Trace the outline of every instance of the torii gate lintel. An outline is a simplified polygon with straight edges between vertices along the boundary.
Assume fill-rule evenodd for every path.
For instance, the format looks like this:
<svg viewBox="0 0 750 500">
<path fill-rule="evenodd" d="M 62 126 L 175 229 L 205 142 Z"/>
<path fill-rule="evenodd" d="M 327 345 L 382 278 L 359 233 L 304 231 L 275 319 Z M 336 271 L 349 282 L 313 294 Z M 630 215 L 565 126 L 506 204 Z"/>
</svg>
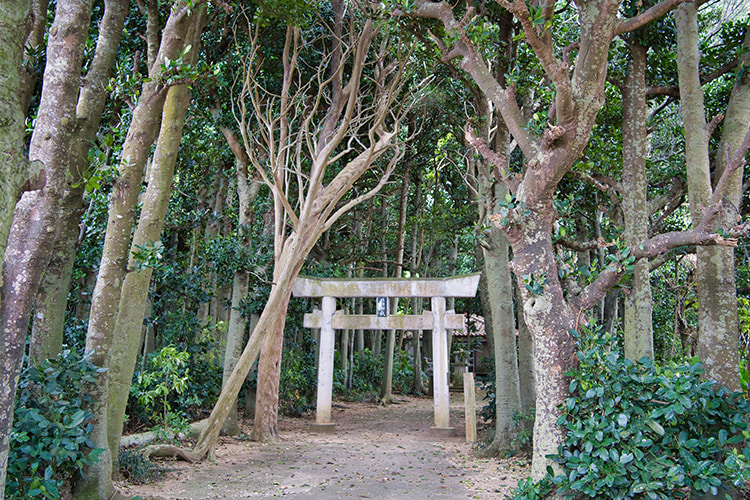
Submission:
<svg viewBox="0 0 750 500">
<path fill-rule="evenodd" d="M 322 297 L 321 311 L 305 315 L 304 326 L 310 328 L 321 328 L 315 429 L 331 432 L 335 425 L 331 421 L 331 412 L 335 329 L 415 329 L 432 330 L 433 339 L 434 423 L 433 429 L 439 431 L 454 431 L 449 422 L 449 375 L 447 329 L 463 329 L 464 316 L 446 312 L 446 297 L 472 297 L 476 295 L 480 274 L 475 274 L 446 278 L 408 279 L 344 279 L 297 277 L 292 290 L 295 297 Z M 340 297 L 431 297 L 431 312 L 420 315 L 392 315 L 381 317 L 374 315 L 349 315 L 337 314 L 335 310 L 336 300 Z"/>
</svg>

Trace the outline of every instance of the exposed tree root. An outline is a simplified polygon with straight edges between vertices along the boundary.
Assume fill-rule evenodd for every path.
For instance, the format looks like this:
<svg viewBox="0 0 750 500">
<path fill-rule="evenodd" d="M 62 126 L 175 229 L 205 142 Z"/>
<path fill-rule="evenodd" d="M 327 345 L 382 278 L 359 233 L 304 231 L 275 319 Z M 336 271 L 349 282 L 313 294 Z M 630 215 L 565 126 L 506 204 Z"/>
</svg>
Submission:
<svg viewBox="0 0 750 500">
<path fill-rule="evenodd" d="M 476 452 L 476 456 L 480 458 L 488 458 L 497 457 L 501 450 L 501 446 L 499 441 L 493 440 L 489 445 L 485 447 L 480 449 Z"/>
<path fill-rule="evenodd" d="M 120 444 L 121 447 L 146 445 L 152 442 L 156 437 L 155 433 L 151 431 L 124 436 L 121 437 Z M 181 435 L 182 434 L 167 433 L 167 437 L 171 439 L 178 438 L 190 438 L 198 436 L 202 432 L 206 425 L 208 419 L 204 419 L 197 422 L 191 423 L 189 427 L 189 432 L 187 436 Z"/>
<path fill-rule="evenodd" d="M 151 460 L 152 458 L 161 457 L 175 458 L 192 463 L 201 459 L 203 456 L 199 456 L 191 450 L 187 450 L 175 445 L 160 444 L 158 445 L 152 445 L 145 447 L 142 453 L 144 458 Z"/>
</svg>

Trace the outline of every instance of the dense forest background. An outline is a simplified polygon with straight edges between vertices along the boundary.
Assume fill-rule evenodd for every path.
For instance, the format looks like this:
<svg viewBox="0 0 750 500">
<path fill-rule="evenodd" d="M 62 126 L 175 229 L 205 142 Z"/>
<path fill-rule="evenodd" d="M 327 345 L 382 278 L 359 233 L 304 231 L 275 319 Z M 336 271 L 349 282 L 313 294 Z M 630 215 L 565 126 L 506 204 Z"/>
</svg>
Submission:
<svg viewBox="0 0 750 500">
<path fill-rule="evenodd" d="M 441 277 L 482 272 L 476 300 L 456 299 L 448 307 L 479 318 L 490 346 L 487 417 L 492 423 L 485 455 L 519 451 L 519 436 L 533 436 L 532 491 L 706 492 L 750 477 L 750 454 L 737 447 L 747 390 L 750 287 L 745 166 L 750 140 L 750 34 L 747 6 L 740 2 L 11 0 L 0 6 L 1 321 L 3 327 L 0 458 L 6 497 L 111 498 L 122 434 L 156 428 L 164 439 L 208 417 L 192 450 L 175 446 L 167 451 L 201 459 L 211 452 L 219 432 L 236 433 L 238 414 L 254 419 L 253 439 L 278 440 L 277 414 L 310 412 L 315 397 L 316 334 L 301 325 L 315 300 L 291 298 L 291 284 L 299 274 L 332 277 Z M 388 404 L 394 391 L 427 394 L 431 348 L 416 332 L 346 331 L 337 333 L 335 391 L 340 397 L 377 398 Z M 684 446 L 700 432 L 716 431 L 716 446 L 690 454 L 723 465 L 692 467 Z M 391 311 L 420 314 L 429 304 L 419 299 L 392 300 Z M 339 300 L 338 307 L 352 314 L 374 313 L 370 299 Z M 647 448 L 661 457 L 678 454 L 660 476 L 642 456 Z M 625 451 L 592 453 L 602 462 L 581 464 L 580 455 L 566 450 L 606 450 L 619 442 Z M 454 339 L 452 360 L 459 364 L 477 344 Z M 655 407 L 622 404 L 622 393 Z M 627 435 L 641 435 L 640 444 L 626 444 Z"/>
</svg>

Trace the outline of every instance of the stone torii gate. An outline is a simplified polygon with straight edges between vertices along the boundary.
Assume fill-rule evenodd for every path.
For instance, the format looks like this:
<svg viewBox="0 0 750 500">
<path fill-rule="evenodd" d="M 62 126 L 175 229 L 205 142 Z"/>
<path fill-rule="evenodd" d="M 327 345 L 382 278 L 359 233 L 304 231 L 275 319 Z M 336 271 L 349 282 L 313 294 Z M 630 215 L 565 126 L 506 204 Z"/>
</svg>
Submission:
<svg viewBox="0 0 750 500">
<path fill-rule="evenodd" d="M 305 314 L 304 326 L 308 328 L 320 328 L 319 356 L 316 409 L 316 423 L 311 426 L 313 430 L 332 433 L 336 426 L 331 421 L 331 409 L 334 363 L 335 329 L 373 329 L 432 330 L 434 395 L 434 431 L 452 433 L 456 430 L 449 425 L 449 360 L 447 330 L 464 329 L 464 315 L 446 312 L 446 297 L 472 297 L 476 295 L 480 274 L 476 274 L 444 278 L 402 279 L 346 279 L 298 277 L 293 286 L 293 296 L 298 297 L 322 297 L 321 311 Z M 336 299 L 353 297 L 385 298 L 404 297 L 414 297 L 431 298 L 431 311 L 420 315 L 346 315 L 336 309 Z"/>
</svg>

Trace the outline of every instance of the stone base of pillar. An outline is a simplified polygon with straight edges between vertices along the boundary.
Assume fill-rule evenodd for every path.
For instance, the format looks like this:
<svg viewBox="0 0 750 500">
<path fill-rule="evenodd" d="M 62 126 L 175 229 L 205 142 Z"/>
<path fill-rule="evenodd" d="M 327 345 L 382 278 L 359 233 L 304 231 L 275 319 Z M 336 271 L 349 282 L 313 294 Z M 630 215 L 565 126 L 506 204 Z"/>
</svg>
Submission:
<svg viewBox="0 0 750 500">
<path fill-rule="evenodd" d="M 309 428 L 310 432 L 322 434 L 331 434 L 335 433 L 336 427 L 336 423 L 310 423 Z"/>
<path fill-rule="evenodd" d="M 438 437 L 454 437 L 457 435 L 455 427 L 436 427 L 434 426 L 430 428 L 430 435 Z"/>
</svg>

